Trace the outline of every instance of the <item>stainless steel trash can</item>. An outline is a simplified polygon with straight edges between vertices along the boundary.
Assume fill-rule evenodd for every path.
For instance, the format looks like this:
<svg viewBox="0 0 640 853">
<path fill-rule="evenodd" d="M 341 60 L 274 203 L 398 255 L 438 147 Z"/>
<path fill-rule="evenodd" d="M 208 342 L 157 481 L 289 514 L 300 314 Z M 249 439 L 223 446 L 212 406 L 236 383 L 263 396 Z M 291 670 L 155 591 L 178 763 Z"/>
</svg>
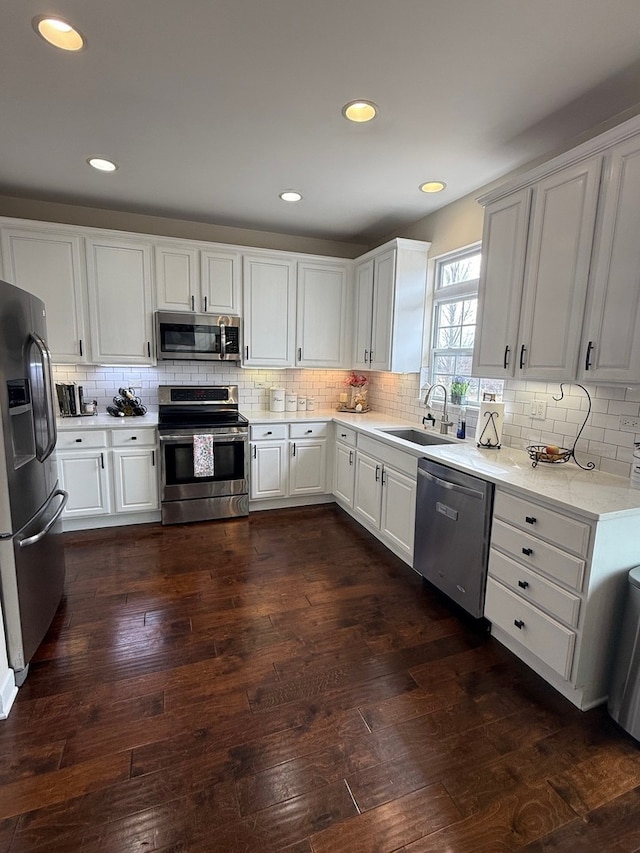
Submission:
<svg viewBox="0 0 640 853">
<path fill-rule="evenodd" d="M 636 739 L 640 741 L 640 565 L 629 571 L 627 596 L 610 687 L 608 705 L 608 711 L 617 723 Z"/>
</svg>

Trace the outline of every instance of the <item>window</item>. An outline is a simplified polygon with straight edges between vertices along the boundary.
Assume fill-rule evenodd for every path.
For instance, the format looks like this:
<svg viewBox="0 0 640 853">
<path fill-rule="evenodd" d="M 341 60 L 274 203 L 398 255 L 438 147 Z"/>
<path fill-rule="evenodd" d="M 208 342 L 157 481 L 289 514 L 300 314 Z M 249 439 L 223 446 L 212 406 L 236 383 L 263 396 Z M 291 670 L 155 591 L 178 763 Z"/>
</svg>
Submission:
<svg viewBox="0 0 640 853">
<path fill-rule="evenodd" d="M 481 254 L 479 246 L 443 256 L 436 261 L 433 302 L 429 382 L 442 384 L 449 390 L 456 379 L 469 383 L 467 391 L 467 403 L 479 403 L 484 392 L 502 393 L 503 381 L 494 379 L 482 379 L 471 376 L 473 348 L 475 334 Z"/>
</svg>

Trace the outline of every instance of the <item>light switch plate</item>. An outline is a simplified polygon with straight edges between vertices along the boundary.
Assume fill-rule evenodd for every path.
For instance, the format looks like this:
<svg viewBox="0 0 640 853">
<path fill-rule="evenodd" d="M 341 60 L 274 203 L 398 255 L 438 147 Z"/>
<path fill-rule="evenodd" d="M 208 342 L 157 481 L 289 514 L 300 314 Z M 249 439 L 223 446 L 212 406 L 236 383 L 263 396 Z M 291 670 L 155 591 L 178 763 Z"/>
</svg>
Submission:
<svg viewBox="0 0 640 853">
<path fill-rule="evenodd" d="M 546 402 L 536 400 L 531 402 L 530 417 L 533 419 L 546 420 L 546 409 L 547 405 Z"/>
</svg>

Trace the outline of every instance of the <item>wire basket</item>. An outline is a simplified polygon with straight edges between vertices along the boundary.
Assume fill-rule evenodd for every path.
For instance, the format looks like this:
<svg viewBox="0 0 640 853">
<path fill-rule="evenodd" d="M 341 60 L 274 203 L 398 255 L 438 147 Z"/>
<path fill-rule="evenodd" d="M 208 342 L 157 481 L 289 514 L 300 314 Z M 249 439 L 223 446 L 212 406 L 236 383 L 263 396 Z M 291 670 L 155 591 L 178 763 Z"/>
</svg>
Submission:
<svg viewBox="0 0 640 853">
<path fill-rule="evenodd" d="M 557 452 L 548 452 L 546 445 L 529 445 L 526 449 L 533 462 L 533 468 L 540 462 L 551 463 L 563 463 L 569 461 L 573 455 L 573 449 L 559 448 Z"/>
</svg>

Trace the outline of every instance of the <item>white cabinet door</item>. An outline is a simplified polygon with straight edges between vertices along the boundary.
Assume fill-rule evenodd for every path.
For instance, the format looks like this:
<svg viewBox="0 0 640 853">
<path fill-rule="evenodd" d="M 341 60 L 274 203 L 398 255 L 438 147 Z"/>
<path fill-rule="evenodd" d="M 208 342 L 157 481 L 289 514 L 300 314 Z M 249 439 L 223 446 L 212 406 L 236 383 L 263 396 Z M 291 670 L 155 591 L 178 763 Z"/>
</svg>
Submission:
<svg viewBox="0 0 640 853">
<path fill-rule="evenodd" d="M 637 383 L 640 377 L 640 241 L 638 233 L 638 201 L 640 197 L 640 142 L 637 137 L 617 145 L 608 156 L 604 203 L 594 257 L 594 271 L 590 287 L 590 297 L 584 331 L 582 351 L 579 366 L 581 379 L 588 381 Z"/>
<path fill-rule="evenodd" d="M 518 376 L 527 379 L 564 380 L 576 376 L 593 239 L 596 209 L 602 162 L 602 158 L 596 157 L 563 170 L 540 181 L 536 188 L 528 246 L 518 358 Z"/>
<path fill-rule="evenodd" d="M 336 442 L 335 448 L 334 467 L 334 483 L 333 494 L 349 507 L 353 507 L 354 501 L 355 479 L 355 450 L 351 447 L 340 442 Z"/>
<path fill-rule="evenodd" d="M 379 530 L 381 519 L 382 479 L 382 464 L 376 459 L 361 452 L 357 452 L 356 460 L 354 511 Z"/>
<path fill-rule="evenodd" d="M 152 364 L 152 294 L 150 268 L 150 244 L 92 238 L 86 240 L 93 358 L 99 363 L 132 364 Z"/>
<path fill-rule="evenodd" d="M 285 497 L 287 493 L 287 441 L 264 441 L 252 443 L 251 448 L 250 483 L 250 499 L 257 499 Z"/>
<path fill-rule="evenodd" d="M 154 247 L 155 261 L 156 303 L 158 309 L 172 311 L 191 311 L 200 310 L 196 302 L 200 300 L 198 282 L 198 252 L 196 248 L 187 245 L 183 246 L 177 245 L 158 245 Z"/>
<path fill-rule="evenodd" d="M 349 331 L 350 321 L 347 264 L 340 265 L 307 261 L 298 263 L 297 278 L 297 367 L 342 368 L 347 366 L 347 355 L 350 351 Z"/>
<path fill-rule="evenodd" d="M 243 296 L 244 314 L 244 335 L 245 349 L 243 362 L 245 366 L 290 367 L 294 365 L 295 329 L 296 312 L 295 307 L 295 262 L 287 258 L 275 256 L 244 256 Z"/>
<path fill-rule="evenodd" d="M 390 369 L 391 357 L 391 341 L 394 304 L 396 250 L 392 249 L 376 258 L 374 262 L 374 277 L 371 346 L 369 357 L 369 369 L 385 371 Z"/>
<path fill-rule="evenodd" d="M 513 375 L 516 361 L 519 322 L 526 253 L 527 236 L 532 192 L 530 188 L 525 188 L 487 206 L 484 215 L 482 250 L 482 268 L 480 277 L 477 326 L 475 338 L 472 373 L 477 376 L 502 378 Z"/>
<path fill-rule="evenodd" d="M 426 289 L 427 254 L 430 244 L 413 240 L 395 239 L 362 257 L 355 267 L 355 300 L 353 368 L 387 371 L 402 373 L 420 371 Z"/>
<path fill-rule="evenodd" d="M 109 484 L 107 450 L 94 449 L 71 452 L 57 452 L 58 472 L 61 486 L 70 496 L 63 515 L 69 518 L 105 515 L 111 513 L 111 500 Z"/>
<path fill-rule="evenodd" d="M 382 507 L 381 532 L 409 557 L 413 558 L 416 496 L 416 480 L 392 468 L 385 466 L 382 476 Z"/>
<path fill-rule="evenodd" d="M 158 509 L 159 503 L 159 496 L 156 461 L 157 457 L 155 449 L 141 448 L 132 449 L 113 450 L 111 459 L 113 467 L 115 498 L 115 509 L 116 513 L 149 511 Z"/>
<path fill-rule="evenodd" d="M 214 249 L 203 250 L 201 252 L 201 267 L 200 271 L 201 293 L 200 307 L 196 306 L 196 311 L 233 316 L 240 316 L 240 300 L 241 256 L 236 252 Z"/>
<path fill-rule="evenodd" d="M 81 249 L 81 238 L 67 234 L 27 228 L 4 228 L 2 232 L 2 248 L 5 261 L 5 277 L 9 281 L 41 298 L 46 306 L 48 343 L 54 363 L 83 363 L 88 361 L 88 343 L 85 322 L 85 283 Z"/>
<path fill-rule="evenodd" d="M 316 440 L 294 440 L 289 442 L 289 492 L 291 496 L 297 495 L 322 494 L 326 492 L 326 439 Z"/>
<path fill-rule="evenodd" d="M 354 368 L 363 370 L 369 369 L 372 331 L 373 296 L 374 278 L 374 261 L 370 259 L 357 265 L 355 272 L 355 300 L 354 309 L 355 315 L 353 364 Z"/>
</svg>

